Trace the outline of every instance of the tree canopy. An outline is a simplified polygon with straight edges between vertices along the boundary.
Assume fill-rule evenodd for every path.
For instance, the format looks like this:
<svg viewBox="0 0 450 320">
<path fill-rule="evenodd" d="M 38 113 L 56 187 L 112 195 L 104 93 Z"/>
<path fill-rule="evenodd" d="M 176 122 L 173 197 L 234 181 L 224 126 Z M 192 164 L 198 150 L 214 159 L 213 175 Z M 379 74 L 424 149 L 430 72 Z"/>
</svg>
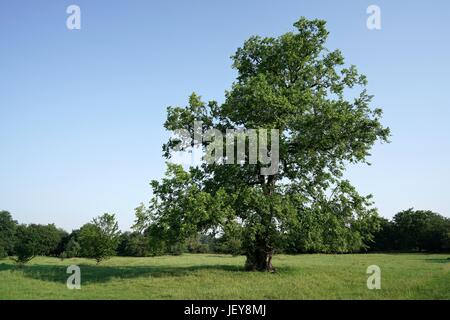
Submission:
<svg viewBox="0 0 450 320">
<path fill-rule="evenodd" d="M 78 241 L 81 248 L 81 255 L 84 257 L 94 258 L 99 263 L 103 260 L 115 255 L 120 239 L 120 233 L 116 219 L 114 214 L 105 213 L 103 215 L 93 219 L 91 223 L 88 223 L 81 227 L 78 236 Z"/>
</svg>

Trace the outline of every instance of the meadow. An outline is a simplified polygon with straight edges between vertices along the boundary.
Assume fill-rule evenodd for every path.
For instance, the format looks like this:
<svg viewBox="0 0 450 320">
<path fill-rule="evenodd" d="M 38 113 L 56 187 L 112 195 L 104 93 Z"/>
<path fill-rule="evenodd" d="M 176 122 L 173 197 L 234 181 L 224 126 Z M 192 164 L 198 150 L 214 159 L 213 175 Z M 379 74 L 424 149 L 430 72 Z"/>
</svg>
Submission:
<svg viewBox="0 0 450 320">
<path fill-rule="evenodd" d="M 361 254 L 327 255 L 318 254 L 304 255 L 276 255 L 273 260 L 277 273 L 249 272 L 243 271 L 244 257 L 210 254 L 184 254 L 180 256 L 168 256 L 140 258 L 114 257 L 97 265 L 93 260 L 78 258 L 61 260 L 57 258 L 38 257 L 19 269 L 10 259 L 0 260 L 0 299 L 209 299 L 450 299 L 450 254 Z M 81 290 L 69 290 L 65 284 L 69 276 L 66 272 L 69 265 L 78 265 L 81 269 Z M 369 265 L 378 265 L 381 270 L 381 290 L 368 290 L 366 282 L 369 275 L 366 271 Z"/>
</svg>

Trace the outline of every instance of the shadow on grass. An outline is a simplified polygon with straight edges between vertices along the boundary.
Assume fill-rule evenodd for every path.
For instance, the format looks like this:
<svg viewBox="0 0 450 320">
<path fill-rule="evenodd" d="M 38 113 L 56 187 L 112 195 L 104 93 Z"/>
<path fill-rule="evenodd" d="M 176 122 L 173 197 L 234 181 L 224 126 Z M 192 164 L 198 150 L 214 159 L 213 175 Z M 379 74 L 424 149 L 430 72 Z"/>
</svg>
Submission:
<svg viewBox="0 0 450 320">
<path fill-rule="evenodd" d="M 207 270 L 215 270 L 231 272 L 244 272 L 244 267 L 225 265 L 206 265 L 183 267 L 163 266 L 112 266 L 92 265 L 80 264 L 82 282 L 86 284 L 93 283 L 102 283 L 107 282 L 113 278 L 126 279 L 141 277 L 153 277 L 157 278 L 164 277 L 179 277 L 188 275 L 196 271 Z M 21 272 L 27 277 L 40 280 L 54 282 L 65 283 L 70 275 L 66 271 L 68 266 L 43 265 L 35 264 L 26 265 L 20 268 L 14 266 L 16 265 L 0 263 L 0 272 L 8 270 Z"/>
<path fill-rule="evenodd" d="M 448 258 L 437 258 L 429 259 L 425 259 L 425 261 L 433 263 L 450 263 L 450 257 Z"/>
</svg>

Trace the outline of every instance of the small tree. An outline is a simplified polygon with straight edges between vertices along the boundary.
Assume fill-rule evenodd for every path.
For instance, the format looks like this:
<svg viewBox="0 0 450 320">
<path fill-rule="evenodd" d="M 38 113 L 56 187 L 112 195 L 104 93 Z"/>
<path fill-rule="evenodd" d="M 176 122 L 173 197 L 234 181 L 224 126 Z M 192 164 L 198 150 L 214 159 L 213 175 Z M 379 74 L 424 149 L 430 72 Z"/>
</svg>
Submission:
<svg viewBox="0 0 450 320">
<path fill-rule="evenodd" d="M 16 235 L 14 247 L 15 257 L 12 259 L 20 266 L 21 266 L 33 259 L 38 253 L 39 249 L 39 243 L 38 234 L 35 229 L 29 226 L 25 225 L 19 225 L 16 231 Z"/>
<path fill-rule="evenodd" d="M 20 266 L 21 266 L 30 261 L 35 257 L 35 247 L 33 244 L 29 243 L 18 243 L 16 247 L 15 246 L 16 256 L 12 259 Z"/>
<path fill-rule="evenodd" d="M 81 247 L 81 255 L 85 257 L 96 259 L 97 264 L 115 254 L 115 252 L 119 242 L 120 233 L 116 219 L 114 214 L 105 213 L 105 214 L 97 218 L 93 219 L 92 223 L 85 224 L 80 230 L 78 240 Z"/>
</svg>

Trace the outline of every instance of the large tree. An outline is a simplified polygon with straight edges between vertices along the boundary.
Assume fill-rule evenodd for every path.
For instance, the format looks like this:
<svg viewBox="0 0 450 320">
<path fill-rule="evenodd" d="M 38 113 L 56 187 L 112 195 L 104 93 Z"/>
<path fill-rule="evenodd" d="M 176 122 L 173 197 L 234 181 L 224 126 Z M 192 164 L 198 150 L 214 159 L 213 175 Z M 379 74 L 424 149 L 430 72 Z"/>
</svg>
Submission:
<svg viewBox="0 0 450 320">
<path fill-rule="evenodd" d="M 169 164 L 166 177 L 160 182 L 152 180 L 153 196 L 149 210 L 153 237 L 167 242 L 178 242 L 199 231 L 215 229 L 221 231 L 237 224 L 243 227 L 242 245 L 247 258 L 246 269 L 273 271 L 271 260 L 277 243 L 290 238 L 285 236 L 300 228 L 303 215 L 324 217 L 324 222 L 329 224 L 327 236 L 324 241 L 336 241 L 335 247 L 344 249 L 349 241 L 354 251 L 356 245 L 362 247 L 370 238 L 375 225 L 373 217 L 377 215 L 369 197 L 361 196 L 343 176 L 346 165 L 352 163 L 367 162 L 370 150 L 376 141 L 388 141 L 389 130 L 380 123 L 382 109 L 370 107 L 372 97 L 366 91 L 366 77 L 358 72 L 355 66 L 345 67 L 343 56 L 339 50 L 330 51 L 324 46 L 328 35 L 325 21 L 301 19 L 293 25 L 297 29 L 277 37 L 252 37 L 232 56 L 233 66 L 238 72 L 237 79 L 226 93 L 224 104 L 213 101 L 205 104 L 197 94 L 192 94 L 186 107 L 169 107 L 165 128 L 169 130 L 186 129 L 192 137 L 199 132 L 193 121 L 201 121 L 200 131 L 204 133 L 213 128 L 225 133 L 227 129 L 256 129 L 259 136 L 265 133 L 260 129 L 279 129 L 279 161 L 274 172 L 262 171 L 261 157 L 256 164 L 251 162 L 248 135 L 244 163 L 227 164 L 227 146 L 237 152 L 236 146 L 226 145 L 223 154 L 215 154 L 216 162 L 204 161 L 201 165 L 191 166 L 187 172 L 179 165 Z M 176 136 L 163 146 L 164 155 L 169 159 L 175 150 L 192 150 L 193 145 L 200 144 L 204 150 L 210 150 L 211 144 L 223 139 L 204 139 L 193 141 Z M 276 146 L 269 143 L 268 155 L 274 156 Z"/>
</svg>

